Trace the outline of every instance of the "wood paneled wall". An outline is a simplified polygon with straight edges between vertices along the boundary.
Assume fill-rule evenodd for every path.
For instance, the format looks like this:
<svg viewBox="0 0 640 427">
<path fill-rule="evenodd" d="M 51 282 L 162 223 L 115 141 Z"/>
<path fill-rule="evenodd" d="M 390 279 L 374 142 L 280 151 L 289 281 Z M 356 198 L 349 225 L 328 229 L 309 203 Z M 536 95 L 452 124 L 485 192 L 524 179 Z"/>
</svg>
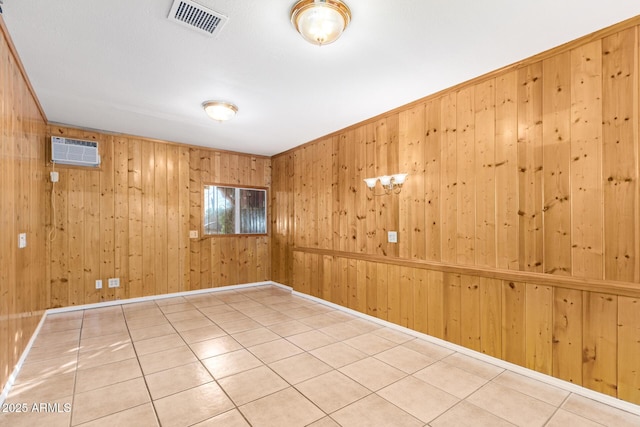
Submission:
<svg viewBox="0 0 640 427">
<path fill-rule="evenodd" d="M 637 307 L 640 296 L 640 186 L 638 180 L 640 102 L 639 17 L 577 41 L 429 97 L 273 157 L 273 249 L 272 279 L 355 309 L 635 403 L 640 403 L 640 365 L 633 355 L 639 354 L 640 320 Z M 402 172 L 410 173 L 406 184 L 399 195 L 373 196 L 363 182 L 364 178 Z M 398 231 L 398 244 L 387 243 L 387 231 Z"/>
<path fill-rule="evenodd" d="M 0 16 L 0 389 L 4 387 L 48 304 L 45 277 L 45 218 L 44 213 L 46 200 L 45 159 L 44 143 L 46 131 L 46 122 L 14 51 L 4 23 Z M 27 244 L 25 248 L 18 249 L 18 233 L 27 233 Z"/>
<path fill-rule="evenodd" d="M 99 141 L 102 163 L 100 169 L 55 166 L 61 180 L 55 184 L 53 210 L 49 208 L 49 218 L 55 218 L 55 233 L 49 258 L 51 307 L 60 307 L 268 280 L 270 273 L 269 236 L 202 237 L 202 190 L 205 183 L 218 183 L 269 187 L 271 173 L 270 158 L 212 150 L 126 136 L 108 134 L 52 125 L 48 127 L 51 134 Z M 120 278 L 120 288 L 108 288 L 107 279 L 114 277 Z M 197 230 L 201 238 L 189 239 L 189 230 Z M 103 289 L 95 289 L 96 279 L 103 280 Z"/>
</svg>

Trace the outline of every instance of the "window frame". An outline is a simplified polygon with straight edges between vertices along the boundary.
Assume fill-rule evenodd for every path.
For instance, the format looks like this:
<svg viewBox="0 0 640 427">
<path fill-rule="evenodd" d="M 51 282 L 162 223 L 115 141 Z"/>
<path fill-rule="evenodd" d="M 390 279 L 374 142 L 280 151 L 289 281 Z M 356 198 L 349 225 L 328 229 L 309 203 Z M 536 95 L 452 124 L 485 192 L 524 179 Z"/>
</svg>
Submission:
<svg viewBox="0 0 640 427">
<path fill-rule="evenodd" d="M 201 212 L 202 216 L 200 222 L 201 235 L 203 238 L 226 237 L 252 237 L 269 236 L 270 228 L 269 224 L 270 218 L 269 205 L 269 187 L 237 184 L 232 184 L 212 182 L 207 182 L 202 184 L 201 203 L 202 203 Z M 205 187 L 223 187 L 241 190 L 263 190 L 265 193 L 265 233 L 237 233 L 215 234 L 210 234 L 206 233 L 206 229 L 204 221 L 205 217 L 206 204 L 204 200 L 205 194 Z"/>
</svg>

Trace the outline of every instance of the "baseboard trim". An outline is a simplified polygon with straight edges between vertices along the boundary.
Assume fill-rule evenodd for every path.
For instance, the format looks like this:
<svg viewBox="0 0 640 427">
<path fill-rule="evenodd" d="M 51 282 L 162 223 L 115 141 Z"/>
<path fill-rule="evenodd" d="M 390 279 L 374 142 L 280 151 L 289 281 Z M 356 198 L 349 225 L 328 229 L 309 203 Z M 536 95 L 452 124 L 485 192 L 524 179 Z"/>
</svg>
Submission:
<svg viewBox="0 0 640 427">
<path fill-rule="evenodd" d="M 640 406 L 563 380 L 505 361 L 429 335 L 375 317 L 316 297 L 293 290 L 292 294 L 336 309 L 415 337 L 488 363 L 556 387 L 627 412 L 640 416 Z"/>
</svg>

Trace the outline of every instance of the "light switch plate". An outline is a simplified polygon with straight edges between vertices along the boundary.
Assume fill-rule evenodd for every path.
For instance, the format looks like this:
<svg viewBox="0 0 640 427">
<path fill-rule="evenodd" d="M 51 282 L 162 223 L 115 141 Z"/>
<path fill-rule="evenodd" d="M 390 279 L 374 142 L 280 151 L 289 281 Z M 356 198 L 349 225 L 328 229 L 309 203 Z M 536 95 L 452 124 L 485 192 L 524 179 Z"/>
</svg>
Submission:
<svg viewBox="0 0 640 427">
<path fill-rule="evenodd" d="M 388 234 L 388 242 L 391 243 L 397 243 L 397 231 L 389 231 Z"/>
<path fill-rule="evenodd" d="M 120 286 L 119 278 L 109 278 L 108 281 L 108 287 L 111 288 L 115 288 Z"/>
<path fill-rule="evenodd" d="M 190 230 L 189 235 L 190 238 L 194 239 L 198 238 L 198 231 L 196 230 Z"/>
<path fill-rule="evenodd" d="M 99 279 L 95 281 L 95 288 L 98 289 L 102 289 L 102 280 Z"/>
<path fill-rule="evenodd" d="M 27 237 L 26 233 L 20 233 L 19 236 L 19 248 L 25 248 L 27 245 Z"/>
</svg>

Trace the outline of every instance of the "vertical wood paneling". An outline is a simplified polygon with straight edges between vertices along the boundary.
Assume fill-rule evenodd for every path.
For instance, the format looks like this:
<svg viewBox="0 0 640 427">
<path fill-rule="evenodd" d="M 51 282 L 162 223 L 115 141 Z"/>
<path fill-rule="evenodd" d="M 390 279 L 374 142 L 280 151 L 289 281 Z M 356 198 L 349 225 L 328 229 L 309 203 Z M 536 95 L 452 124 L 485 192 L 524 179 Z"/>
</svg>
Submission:
<svg viewBox="0 0 640 427">
<path fill-rule="evenodd" d="M 532 284 L 526 284 L 526 299 L 525 316 L 526 338 L 526 366 L 531 369 L 547 374 L 552 374 L 552 341 L 553 291 L 551 287 Z"/>
<path fill-rule="evenodd" d="M 553 326 L 553 346 L 552 350 L 553 358 L 553 376 L 580 385 L 582 384 L 582 334 L 583 328 L 582 305 L 582 291 L 567 289 L 558 287 L 554 289 Z"/>
<path fill-rule="evenodd" d="M 456 262 L 460 264 L 475 264 L 476 203 L 475 196 L 476 195 L 475 186 L 476 179 L 475 172 L 476 161 L 475 156 L 475 150 L 474 91 L 472 86 L 461 90 L 457 93 L 456 110 L 457 115 L 456 119 L 457 127 L 456 137 L 457 185 L 457 207 L 456 211 L 457 219 L 457 225 Z"/>
<path fill-rule="evenodd" d="M 457 258 L 457 237 L 458 233 L 457 226 L 457 163 L 456 130 L 456 94 L 452 93 L 442 98 L 441 107 L 442 132 L 441 159 L 441 213 L 440 218 L 442 226 L 441 256 L 442 262 L 456 262 Z"/>
<path fill-rule="evenodd" d="M 502 355 L 502 332 L 501 328 L 502 322 L 502 285 L 501 281 L 495 279 L 479 278 L 480 304 L 480 351 L 489 355 L 500 358 Z"/>
<path fill-rule="evenodd" d="M 461 336 L 462 332 L 461 327 L 461 318 L 462 314 L 461 299 L 461 279 L 460 275 L 452 273 L 444 273 L 443 278 L 444 325 L 444 339 L 457 344 L 462 344 Z"/>
<path fill-rule="evenodd" d="M 617 360 L 616 356 L 617 348 L 617 297 L 605 294 L 591 293 L 583 293 L 583 367 L 582 371 L 583 385 L 591 389 L 614 396 L 616 395 L 617 371 Z"/>
<path fill-rule="evenodd" d="M 544 119 L 543 124 L 543 204 L 544 256 L 543 264 L 545 273 L 563 275 L 571 275 L 571 216 L 570 193 L 570 167 L 571 135 L 570 131 L 571 89 L 570 71 L 571 61 L 570 51 L 543 61 L 543 101 L 542 110 Z"/>
<path fill-rule="evenodd" d="M 572 276 L 600 279 L 604 278 L 603 261 L 603 233 L 604 229 L 603 216 L 602 149 L 602 57 L 601 41 L 596 41 L 576 48 L 571 53 L 571 67 L 572 71 L 571 92 L 572 100 L 571 119 L 571 194 L 570 198 L 572 215 L 571 220 Z"/>
<path fill-rule="evenodd" d="M 604 202 L 605 279 L 624 281 L 638 281 L 638 255 L 635 250 L 638 237 L 638 213 L 637 209 L 638 163 L 637 117 L 638 111 L 636 55 L 637 49 L 636 28 L 631 28 L 603 39 L 603 94 L 602 101 Z M 620 94 L 635 94 L 635 96 L 620 96 Z"/>
<path fill-rule="evenodd" d="M 128 246 L 129 250 L 128 255 L 129 260 L 128 265 L 128 278 L 129 298 L 141 297 L 143 293 L 142 283 L 143 279 L 142 256 L 142 170 L 141 141 L 132 139 L 129 143 L 128 172 L 128 203 L 129 233 Z"/>
<path fill-rule="evenodd" d="M 460 278 L 460 330 L 461 344 L 466 347 L 477 351 L 481 351 L 481 331 L 480 292 L 479 278 L 462 274 Z"/>
<path fill-rule="evenodd" d="M 519 228 L 518 167 L 517 94 L 517 71 L 511 71 L 496 78 L 496 124 L 495 165 L 496 192 L 495 196 L 496 206 L 496 250 L 497 268 L 519 270 L 519 242 L 520 238 Z"/>
<path fill-rule="evenodd" d="M 526 349 L 525 310 L 526 285 L 523 283 L 507 281 L 503 281 L 502 288 L 502 349 L 502 359 L 522 366 L 526 366 Z"/>
<path fill-rule="evenodd" d="M 518 70 L 518 145 L 519 221 L 519 261 L 521 271 L 543 272 L 543 243 L 542 198 L 543 158 L 542 147 L 542 64 L 538 62 Z"/>
<path fill-rule="evenodd" d="M 617 378 L 617 397 L 621 399 L 636 403 L 640 402 L 640 368 L 638 364 L 637 356 L 640 352 L 640 299 L 625 297 L 618 297 L 618 358 L 617 363 L 618 367 Z"/>
<path fill-rule="evenodd" d="M 435 261 L 441 261 L 441 241 L 440 192 L 441 146 L 441 111 L 440 98 L 436 98 L 425 104 L 425 148 L 424 160 L 425 166 L 424 181 L 425 203 L 425 259 Z"/>
<path fill-rule="evenodd" d="M 492 79 L 474 87 L 475 153 L 475 217 L 475 264 L 481 266 L 496 267 L 496 216 L 495 143 L 495 83 Z"/>
</svg>

